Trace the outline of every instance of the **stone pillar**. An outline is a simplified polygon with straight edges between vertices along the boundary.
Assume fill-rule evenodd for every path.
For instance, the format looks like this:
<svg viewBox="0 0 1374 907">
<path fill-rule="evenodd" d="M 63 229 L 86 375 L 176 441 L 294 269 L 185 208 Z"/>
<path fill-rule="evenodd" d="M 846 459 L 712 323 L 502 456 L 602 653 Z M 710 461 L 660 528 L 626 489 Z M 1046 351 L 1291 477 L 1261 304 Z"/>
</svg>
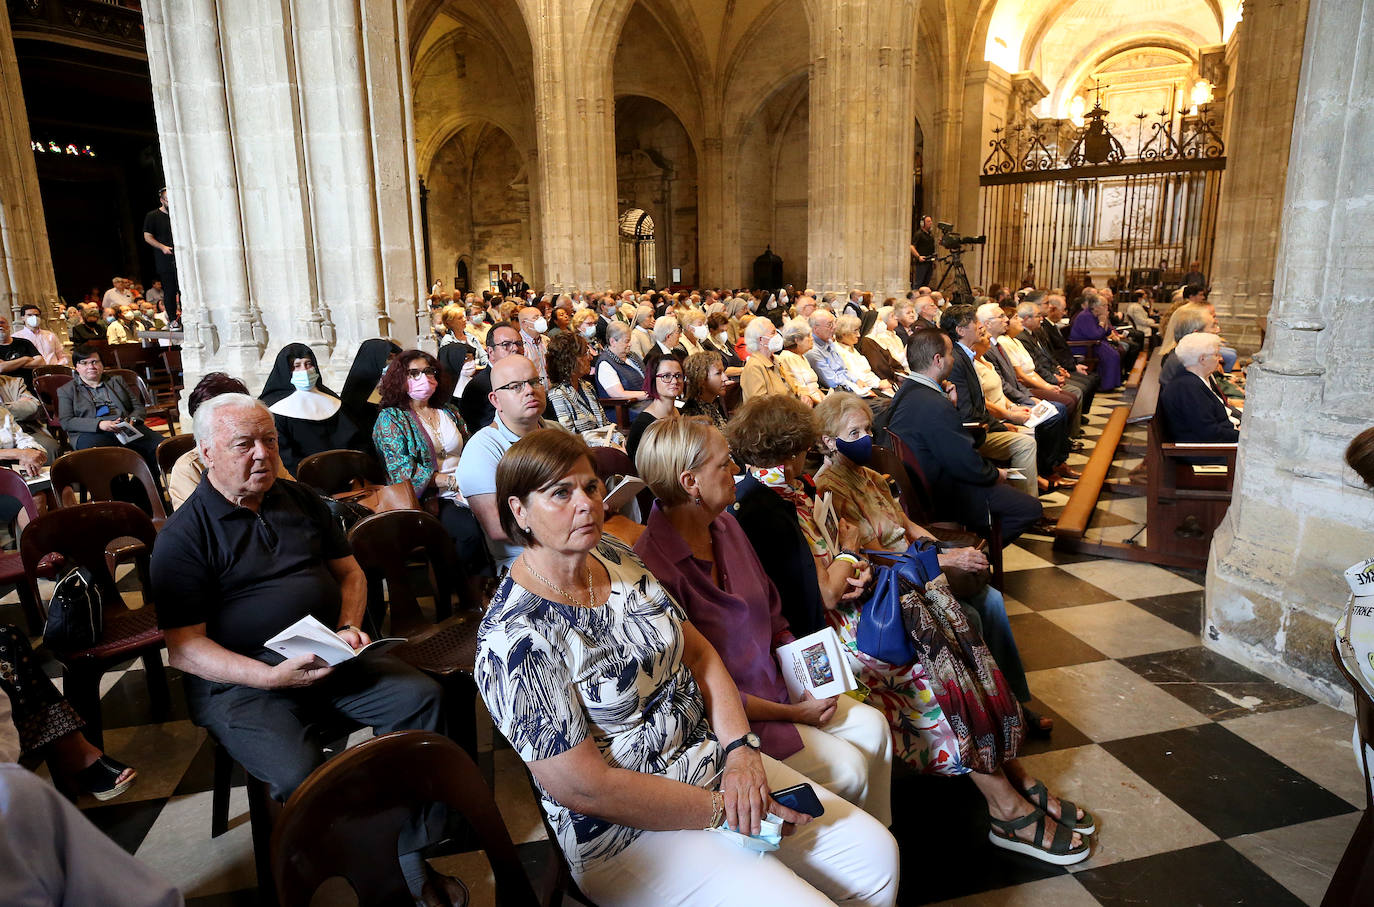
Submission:
<svg viewBox="0 0 1374 907">
<path fill-rule="evenodd" d="M 988 155 L 994 127 L 1008 127 L 1008 112 L 1012 96 L 1013 83 L 1011 74 L 991 62 L 982 61 L 968 68 L 964 82 L 964 107 L 961 120 L 962 128 L 961 152 L 955 170 L 949 171 L 958 183 L 958 201 L 957 218 L 951 222 L 962 235 L 986 234 L 994 225 L 982 222 L 980 178 L 984 162 Z M 994 282 L 1008 283 L 1015 280 L 1020 274 L 1002 275 L 983 273 L 982 263 L 985 246 L 970 247 L 962 259 L 971 285 L 985 287 Z M 942 269 L 937 268 L 936 279 Z"/>
<path fill-rule="evenodd" d="M 54 318 L 58 298 L 24 98 L 21 87 L 14 43 L 7 8 L 0 8 L 0 310 L 13 320 L 22 305 L 32 303 L 42 305 L 47 326 L 65 337 L 65 321 L 59 326 Z"/>
<path fill-rule="evenodd" d="M 1353 436 L 1371 424 L 1369 401 L 1374 388 L 1374 150 L 1369 140 L 1374 125 L 1363 89 L 1374 82 L 1374 3 L 1310 0 L 1283 210 L 1273 306 L 1266 343 L 1250 368 L 1238 472 L 1230 509 L 1214 539 L 1207 579 L 1206 644 L 1269 675 L 1334 703 L 1350 698 L 1331 661 L 1332 626 L 1344 610 L 1348 592 L 1340 571 L 1374 551 L 1374 498 L 1343 462 L 1343 450 Z"/>
<path fill-rule="evenodd" d="M 594 22 L 585 22 L 566 0 L 528 0 L 523 5 L 534 53 L 535 118 L 538 147 L 538 200 L 543 289 L 547 292 L 614 290 L 619 282 L 614 124 L 614 99 L 612 76 L 613 45 L 590 50 L 585 37 Z"/>
<path fill-rule="evenodd" d="M 1274 260 L 1279 238 L 1280 215 L 1303 49 L 1308 0 L 1246 0 L 1244 17 L 1232 39 L 1237 48 L 1225 123 L 1227 160 L 1217 221 L 1216 246 L 1210 274 L 1212 289 L 1209 300 L 1214 304 L 1226 338 L 1247 354 L 1260 345 L 1257 318 L 1269 313 L 1273 297 Z"/>
<path fill-rule="evenodd" d="M 404 5 L 378 0 L 301 0 L 289 5 L 259 0 L 149 0 L 143 4 L 148 54 L 183 297 L 188 385 L 206 371 L 222 368 L 240 376 L 256 393 L 281 346 L 297 340 L 314 348 L 332 386 L 338 388 L 361 340 L 390 335 L 403 345 L 414 343 L 423 273 Z"/>
<path fill-rule="evenodd" d="M 819 0 L 811 30 L 809 195 L 808 284 L 817 291 L 871 290 L 877 298 L 903 295 L 908 289 L 915 95 L 913 60 L 916 4 L 910 0 L 890 0 L 880 3 L 858 3 L 847 0 Z"/>
</svg>

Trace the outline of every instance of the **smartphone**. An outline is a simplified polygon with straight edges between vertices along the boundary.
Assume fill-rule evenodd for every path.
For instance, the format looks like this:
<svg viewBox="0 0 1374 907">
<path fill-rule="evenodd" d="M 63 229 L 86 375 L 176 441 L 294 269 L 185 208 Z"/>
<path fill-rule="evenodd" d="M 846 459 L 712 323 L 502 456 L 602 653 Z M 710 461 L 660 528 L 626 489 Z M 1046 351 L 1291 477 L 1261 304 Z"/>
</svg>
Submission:
<svg viewBox="0 0 1374 907">
<path fill-rule="evenodd" d="M 770 797 L 776 802 L 793 810 L 814 817 L 821 817 L 824 813 L 824 809 L 811 785 L 807 783 L 802 783 L 791 787 L 770 793 Z"/>
</svg>

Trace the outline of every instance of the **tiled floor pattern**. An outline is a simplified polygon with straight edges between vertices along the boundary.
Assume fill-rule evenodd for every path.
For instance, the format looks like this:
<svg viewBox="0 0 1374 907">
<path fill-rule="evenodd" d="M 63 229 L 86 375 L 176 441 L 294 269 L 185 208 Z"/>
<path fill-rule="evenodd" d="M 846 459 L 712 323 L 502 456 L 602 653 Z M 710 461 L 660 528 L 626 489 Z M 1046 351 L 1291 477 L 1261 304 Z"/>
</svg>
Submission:
<svg viewBox="0 0 1374 907">
<path fill-rule="evenodd" d="M 1099 820 L 1091 859 L 1067 870 L 997 850 L 987 843 L 986 808 L 970 782 L 896 773 L 894 796 L 903 861 L 901 904 L 1016 905 L 1316 905 L 1360 815 L 1364 790 L 1350 747 L 1351 719 L 1200 647 L 1201 575 L 1053 551 L 1050 540 L 1029 535 L 1006 553 L 1006 601 L 1039 710 L 1058 721 L 1052 740 L 1029 743 L 1021 758 L 1052 789 L 1090 808 Z M 210 839 L 211 750 L 203 732 L 188 722 L 178 674 L 172 671 L 174 708 L 169 721 L 149 724 L 141 669 L 112 673 L 102 687 L 107 749 L 141 772 L 131 792 L 110 804 L 80 803 L 88 817 L 130 852 L 182 887 L 193 907 L 256 904 L 245 788 L 234 787 L 229 833 Z M 549 856 L 544 830 L 517 758 L 507 749 L 492 750 L 484 744 L 502 813 L 527 863 L 538 864 Z M 476 904 L 492 904 L 488 867 L 481 853 L 437 857 L 436 866 L 467 878 Z M 1136 530 L 1135 511 L 1108 496 L 1093 523 L 1098 532 Z M 1115 400 L 1102 396 L 1087 431 L 1095 435 Z M 316 903 L 351 903 L 351 895 L 322 891 Z M 0 620 L 18 622 L 17 606 L 0 604 Z M 1050 513 L 1064 495 L 1047 495 Z"/>
</svg>

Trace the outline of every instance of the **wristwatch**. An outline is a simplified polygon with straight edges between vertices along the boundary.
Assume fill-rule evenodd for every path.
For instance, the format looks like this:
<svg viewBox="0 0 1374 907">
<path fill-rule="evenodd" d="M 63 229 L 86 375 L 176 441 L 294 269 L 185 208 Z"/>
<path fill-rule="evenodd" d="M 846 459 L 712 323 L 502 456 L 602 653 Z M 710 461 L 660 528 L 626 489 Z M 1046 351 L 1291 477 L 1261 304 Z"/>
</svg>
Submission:
<svg viewBox="0 0 1374 907">
<path fill-rule="evenodd" d="M 361 632 L 361 628 L 355 626 L 351 624 L 345 624 L 345 625 L 338 627 L 335 632 L 337 633 L 341 632 L 345 630 L 352 630 L 356 631 Z"/>
<path fill-rule="evenodd" d="M 756 751 L 760 750 L 761 744 L 760 738 L 754 732 L 749 732 L 725 746 L 723 753 L 722 758 L 728 757 L 731 752 L 741 746 L 748 746 Z"/>
</svg>

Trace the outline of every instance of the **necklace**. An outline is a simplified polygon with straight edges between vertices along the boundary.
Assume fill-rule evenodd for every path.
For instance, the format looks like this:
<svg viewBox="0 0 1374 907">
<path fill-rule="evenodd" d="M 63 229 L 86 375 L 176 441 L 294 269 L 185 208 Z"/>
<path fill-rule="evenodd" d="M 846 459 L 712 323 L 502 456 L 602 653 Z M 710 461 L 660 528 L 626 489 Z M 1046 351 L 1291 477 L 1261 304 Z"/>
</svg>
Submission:
<svg viewBox="0 0 1374 907">
<path fill-rule="evenodd" d="M 441 437 L 439 421 L 442 417 L 440 413 L 427 406 L 422 406 L 417 409 L 417 414 L 430 435 L 434 447 L 437 460 L 442 461 L 446 453 Z"/>
<path fill-rule="evenodd" d="M 525 567 L 530 574 L 578 607 L 595 608 L 595 599 L 590 561 L 588 561 L 586 570 L 587 598 L 585 603 L 577 597 L 557 585 L 534 570 L 527 557 L 522 557 Z"/>
</svg>

